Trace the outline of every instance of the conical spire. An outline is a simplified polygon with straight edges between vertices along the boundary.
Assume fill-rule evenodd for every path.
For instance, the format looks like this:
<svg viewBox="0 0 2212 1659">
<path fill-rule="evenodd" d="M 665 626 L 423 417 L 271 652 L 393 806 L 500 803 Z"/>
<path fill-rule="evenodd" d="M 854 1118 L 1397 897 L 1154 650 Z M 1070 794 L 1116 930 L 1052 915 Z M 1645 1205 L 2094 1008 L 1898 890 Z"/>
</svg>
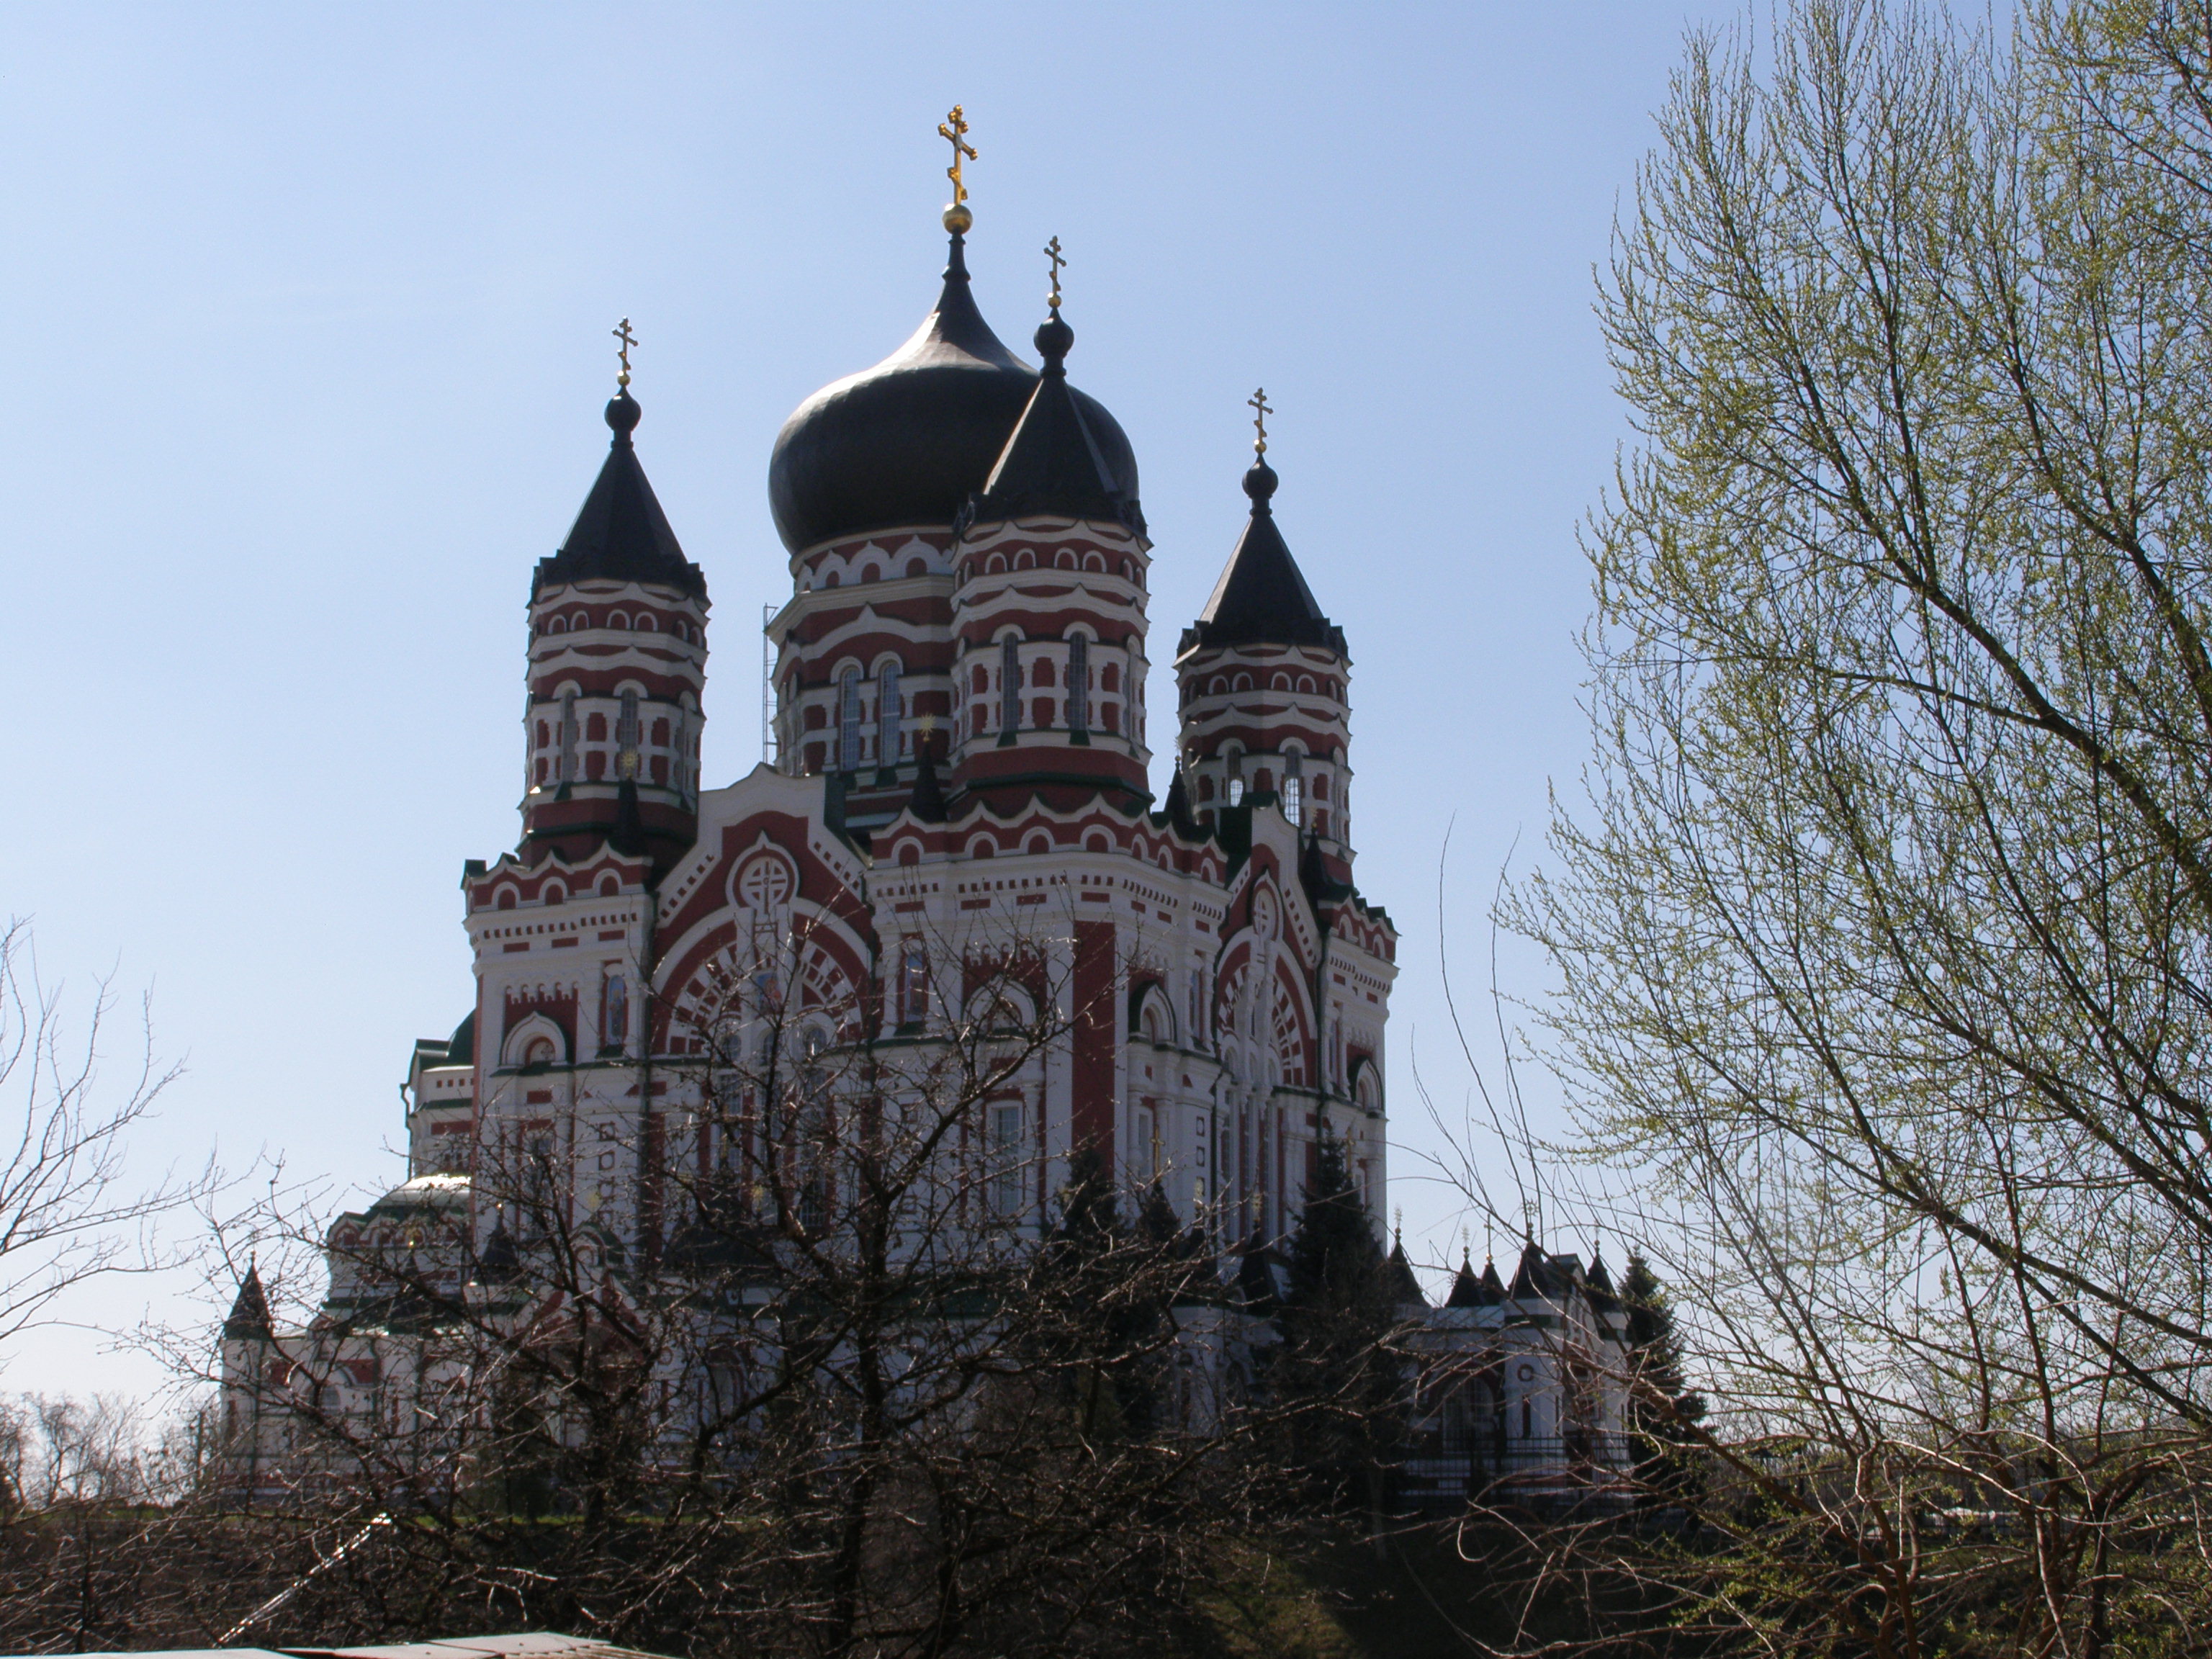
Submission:
<svg viewBox="0 0 2212 1659">
<path fill-rule="evenodd" d="M 1348 658 L 1342 631 L 1322 614 L 1277 526 L 1270 503 L 1279 483 L 1276 472 L 1266 461 L 1264 432 L 1255 446 L 1255 460 L 1244 477 L 1243 488 L 1252 504 L 1249 522 L 1196 623 L 1186 632 L 1182 647 L 1218 647 L 1262 644 L 1316 646 Z"/>
<path fill-rule="evenodd" d="M 638 460 L 632 436 L 641 417 L 641 407 L 629 392 L 626 368 L 616 396 L 605 405 L 605 418 L 613 434 L 608 456 L 559 552 L 538 564 L 532 583 L 532 599 L 544 586 L 594 579 L 647 582 L 671 587 L 693 598 L 705 598 L 706 586 L 701 568 L 687 560 Z"/>
<path fill-rule="evenodd" d="M 1172 828 L 1179 835 L 1188 839 L 1196 839 L 1200 832 L 1192 811 L 1189 795 L 1182 768 L 1178 763 L 1172 774 L 1164 805 L 1164 809 Z"/>
<path fill-rule="evenodd" d="M 1401 1230 L 1394 1229 L 1393 1245 L 1384 1265 L 1384 1282 L 1386 1290 L 1395 1305 L 1427 1308 L 1427 1300 L 1403 1248 Z"/>
<path fill-rule="evenodd" d="M 250 1262 L 248 1273 L 240 1283 L 230 1312 L 224 1322 L 222 1335 L 225 1340 L 267 1341 L 274 1340 L 273 1322 L 264 1287 L 258 1273 L 258 1264 Z"/>
<path fill-rule="evenodd" d="M 1139 503 L 1117 483 L 1115 469 L 1067 380 L 1065 362 L 1075 334 L 1060 315 L 1057 238 L 1048 251 L 1055 258 L 1054 283 L 1047 319 L 1037 330 L 1034 340 L 1045 364 L 1038 383 L 978 498 L 965 516 L 968 522 L 994 522 L 1028 516 L 1053 516 L 1121 525 L 1141 536 L 1145 527 Z"/>
<path fill-rule="evenodd" d="M 1469 1255 L 1463 1249 L 1462 1266 L 1457 1271 L 1445 1304 L 1447 1308 L 1469 1308 L 1483 1305 L 1480 1284 L 1473 1272 Z"/>
<path fill-rule="evenodd" d="M 926 735 L 916 745 L 916 770 L 908 810 L 916 820 L 925 823 L 943 823 L 947 816 L 947 806 L 935 766 L 931 745 Z"/>
</svg>

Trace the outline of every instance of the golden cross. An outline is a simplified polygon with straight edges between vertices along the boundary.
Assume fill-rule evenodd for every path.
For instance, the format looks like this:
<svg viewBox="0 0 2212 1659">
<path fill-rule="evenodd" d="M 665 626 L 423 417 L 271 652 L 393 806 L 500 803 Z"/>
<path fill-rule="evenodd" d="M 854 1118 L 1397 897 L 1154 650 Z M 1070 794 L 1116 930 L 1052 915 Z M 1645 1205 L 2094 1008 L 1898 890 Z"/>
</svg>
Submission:
<svg viewBox="0 0 2212 1659">
<path fill-rule="evenodd" d="M 1260 388 L 1252 398 L 1247 400 L 1249 405 L 1255 410 L 1255 423 L 1256 434 L 1255 442 L 1255 453 L 1263 456 L 1267 448 L 1267 437 L 1264 422 L 1267 416 L 1274 411 L 1266 400 L 1264 388 Z"/>
<path fill-rule="evenodd" d="M 1057 313 L 1062 304 L 1059 271 L 1067 264 L 1061 252 L 1060 242 L 1055 235 L 1043 251 L 1047 252 L 1052 268 L 1051 291 L 1048 304 L 1050 309 Z"/>
<path fill-rule="evenodd" d="M 978 151 L 964 141 L 969 127 L 964 118 L 963 106 L 955 105 L 945 122 L 939 124 L 937 130 L 939 135 L 950 142 L 953 150 L 953 160 L 947 174 L 954 186 L 954 205 L 963 204 L 967 197 L 963 177 L 963 160 L 976 159 Z"/>
<path fill-rule="evenodd" d="M 637 343 L 629 319 L 624 318 L 617 330 L 610 331 L 620 343 L 618 356 L 621 366 L 617 379 L 619 386 L 626 389 L 630 381 L 631 373 L 629 353 Z"/>
</svg>

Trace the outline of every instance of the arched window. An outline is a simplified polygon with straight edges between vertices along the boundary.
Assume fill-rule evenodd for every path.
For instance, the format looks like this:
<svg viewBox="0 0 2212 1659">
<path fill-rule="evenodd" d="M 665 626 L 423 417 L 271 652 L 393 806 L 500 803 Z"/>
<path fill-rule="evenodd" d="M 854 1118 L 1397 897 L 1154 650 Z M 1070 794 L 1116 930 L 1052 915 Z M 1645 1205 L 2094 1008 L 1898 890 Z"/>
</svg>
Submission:
<svg viewBox="0 0 2212 1659">
<path fill-rule="evenodd" d="M 1285 755 L 1281 791 L 1282 810 L 1286 819 L 1294 825 L 1302 823 L 1304 785 L 1302 772 L 1303 755 L 1294 750 Z"/>
<path fill-rule="evenodd" d="M 902 751 L 900 665 L 895 661 L 886 663 L 879 669 L 877 713 L 878 734 L 876 752 L 879 766 L 895 766 Z"/>
<path fill-rule="evenodd" d="M 573 781 L 576 777 L 576 746 L 579 732 L 575 712 L 575 694 L 572 690 L 561 693 L 560 709 L 560 748 L 556 776 L 562 782 Z"/>
<path fill-rule="evenodd" d="M 838 770 L 848 772 L 856 770 L 860 763 L 861 743 L 861 704 L 859 669 L 848 666 L 840 678 Z"/>
<path fill-rule="evenodd" d="M 1020 726 L 1020 692 L 1022 683 L 1018 636 L 1010 634 L 1002 640 L 1000 650 L 1000 726 L 1002 732 L 1012 732 Z"/>
<path fill-rule="evenodd" d="M 1089 727 L 1089 698 L 1090 684 L 1087 635 L 1077 635 L 1069 640 L 1067 672 L 1067 725 L 1071 732 L 1087 733 Z"/>
<path fill-rule="evenodd" d="M 1224 750 L 1224 789 L 1228 805 L 1232 807 L 1241 805 L 1246 787 L 1243 774 L 1243 757 L 1241 751 L 1232 747 Z"/>
</svg>

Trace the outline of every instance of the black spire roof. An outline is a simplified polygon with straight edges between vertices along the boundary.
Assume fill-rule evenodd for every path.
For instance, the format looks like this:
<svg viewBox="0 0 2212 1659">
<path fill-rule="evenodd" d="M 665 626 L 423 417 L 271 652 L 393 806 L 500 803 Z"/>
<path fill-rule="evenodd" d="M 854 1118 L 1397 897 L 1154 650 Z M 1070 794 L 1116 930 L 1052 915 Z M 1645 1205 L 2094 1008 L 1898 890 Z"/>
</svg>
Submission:
<svg viewBox="0 0 2212 1659">
<path fill-rule="evenodd" d="M 707 592 L 701 568 L 687 560 L 637 459 L 631 435 L 641 417 L 641 408 L 624 387 L 605 406 L 605 417 L 614 435 L 608 456 L 559 552 L 538 562 L 532 582 L 532 599 L 545 585 L 605 579 L 657 584 L 702 599 Z"/>
<path fill-rule="evenodd" d="M 224 1340 L 273 1340 L 273 1323 L 266 1296 L 255 1264 L 250 1263 L 248 1273 L 240 1284 L 232 1308 L 223 1324 L 222 1334 Z"/>
<path fill-rule="evenodd" d="M 1427 1300 L 1403 1249 L 1401 1236 L 1394 1232 L 1393 1246 L 1384 1263 L 1384 1287 L 1395 1304 L 1402 1306 L 1427 1306 Z"/>
<path fill-rule="evenodd" d="M 1472 1269 L 1470 1257 L 1463 1251 L 1462 1266 L 1456 1273 L 1444 1305 L 1449 1308 L 1468 1308 L 1484 1305 L 1481 1285 Z"/>
<path fill-rule="evenodd" d="M 780 536 L 793 552 L 839 538 L 908 526 L 951 526 L 973 495 L 983 489 L 1037 386 L 1039 374 L 1000 343 L 975 306 L 964 260 L 964 235 L 955 229 L 937 306 L 903 345 L 878 365 L 818 390 L 798 407 L 777 436 L 769 472 L 771 505 Z M 1083 415 L 1110 478 L 1132 503 L 1136 498 L 1136 468 L 1127 437 L 1102 404 L 1071 387 L 1067 398 Z"/>
<path fill-rule="evenodd" d="M 1262 457 L 1246 472 L 1243 487 L 1253 503 L 1249 523 L 1197 622 L 1183 634 L 1178 653 L 1195 647 L 1222 647 L 1256 644 L 1307 645 L 1328 649 L 1348 659 L 1344 635 L 1319 609 L 1275 522 L 1270 502 L 1279 480 Z"/>
<path fill-rule="evenodd" d="M 965 514 L 969 522 L 996 522 L 1028 516 L 1054 516 L 1120 525 L 1141 536 L 1146 526 L 1133 490 L 1126 494 L 1091 419 L 1068 381 L 1064 362 L 1075 335 L 1055 306 L 1034 337 L 1045 365 L 1033 392 L 981 492 Z"/>
<path fill-rule="evenodd" d="M 1510 1294 L 1516 1300 L 1553 1298 L 1565 1291 L 1571 1282 L 1564 1269 L 1531 1239 L 1525 1243 L 1510 1288 Z"/>
<path fill-rule="evenodd" d="M 918 751 L 916 768 L 908 807 L 914 817 L 923 823 L 943 823 L 947 818 L 947 805 L 935 767 L 930 744 L 925 740 L 916 744 Z"/>
</svg>

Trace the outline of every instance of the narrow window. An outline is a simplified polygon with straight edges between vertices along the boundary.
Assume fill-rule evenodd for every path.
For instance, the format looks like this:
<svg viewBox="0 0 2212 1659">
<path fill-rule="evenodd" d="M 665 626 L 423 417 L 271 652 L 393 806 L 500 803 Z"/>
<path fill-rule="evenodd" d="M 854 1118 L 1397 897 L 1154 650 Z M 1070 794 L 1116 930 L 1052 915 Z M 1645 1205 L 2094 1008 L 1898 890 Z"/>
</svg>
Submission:
<svg viewBox="0 0 2212 1659">
<path fill-rule="evenodd" d="M 1285 818 L 1295 826 L 1302 822 L 1303 797 L 1302 757 L 1297 750 L 1285 756 L 1284 777 L 1282 783 L 1282 808 Z"/>
<path fill-rule="evenodd" d="M 561 695 L 560 713 L 560 744 L 557 775 L 559 781 L 572 781 L 577 777 L 576 745 L 579 735 L 575 711 L 575 692 L 565 691 Z"/>
<path fill-rule="evenodd" d="M 856 770 L 860 763 L 861 735 L 861 708 L 859 671 L 848 666 L 840 680 L 839 748 L 838 769 L 848 772 Z"/>
<path fill-rule="evenodd" d="M 903 956 L 900 1001 L 902 1024 L 919 1024 L 927 1018 L 927 959 L 923 947 L 916 944 L 908 946 Z"/>
<path fill-rule="evenodd" d="M 888 662 L 880 669 L 878 695 L 878 723 L 877 757 L 879 766 L 896 765 L 901 750 L 901 696 L 899 664 Z"/>
<path fill-rule="evenodd" d="M 1090 684 L 1087 637 L 1078 634 L 1069 641 L 1066 687 L 1068 702 L 1067 726 L 1072 732 L 1086 733 L 1089 728 L 1089 698 Z"/>
<path fill-rule="evenodd" d="M 992 1206 L 1000 1216 L 1013 1216 L 1020 1207 L 1020 1188 L 1022 1108 L 1018 1103 L 995 1104 L 991 1109 L 989 1127 Z"/>
<path fill-rule="evenodd" d="M 635 689 L 621 692 L 616 736 L 617 750 L 617 776 L 633 779 L 637 775 L 640 742 L 640 729 L 638 695 Z"/>
<path fill-rule="evenodd" d="M 626 978 L 621 973 L 608 975 L 605 981 L 603 1003 L 603 1054 L 620 1054 L 626 1049 L 629 1023 L 629 1007 Z"/>
<path fill-rule="evenodd" d="M 1009 635 L 1001 642 L 1000 721 L 1002 733 L 1018 730 L 1020 723 L 1020 692 L 1022 682 L 1018 636 Z"/>
</svg>

